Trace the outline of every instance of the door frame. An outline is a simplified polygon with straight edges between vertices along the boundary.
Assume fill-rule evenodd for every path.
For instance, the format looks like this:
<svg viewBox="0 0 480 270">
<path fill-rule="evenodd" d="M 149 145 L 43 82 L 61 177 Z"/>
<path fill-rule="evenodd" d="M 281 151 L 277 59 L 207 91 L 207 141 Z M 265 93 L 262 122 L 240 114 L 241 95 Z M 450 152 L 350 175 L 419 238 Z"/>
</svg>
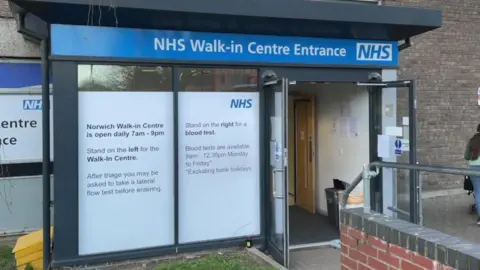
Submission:
<svg viewBox="0 0 480 270">
<path fill-rule="evenodd" d="M 266 98 L 265 101 L 266 115 L 265 122 L 265 140 L 269 142 L 267 152 L 268 160 L 266 181 L 267 185 L 265 197 L 265 213 L 267 213 L 265 237 L 266 250 L 271 254 L 274 259 L 288 269 L 289 267 L 289 222 L 288 161 L 288 92 L 289 81 L 286 77 L 279 78 L 268 72 L 262 73 L 262 89 L 265 93 Z M 275 150 L 276 160 L 272 166 L 271 151 L 272 133 L 277 131 L 271 128 L 273 125 L 271 117 L 276 114 L 272 112 L 272 103 L 274 112 L 279 105 L 280 109 L 280 122 L 281 127 L 279 137 L 275 139 Z M 276 243 L 277 232 L 272 229 L 273 226 L 278 226 L 277 221 L 282 222 L 283 233 L 281 233 L 282 243 Z M 282 194 L 276 195 L 277 185 L 276 172 L 281 176 Z M 276 93 L 281 93 L 280 104 L 277 104 Z M 280 221 L 274 212 L 281 213 Z M 277 148 L 278 139 L 280 139 L 280 149 Z M 282 211 L 276 212 L 278 205 Z M 278 157 L 278 150 L 282 153 Z M 277 200 L 281 201 L 277 206 Z"/>
<path fill-rule="evenodd" d="M 370 125 L 370 161 L 376 161 L 380 160 L 377 151 L 377 134 L 383 134 L 382 123 L 383 110 L 382 97 L 383 91 L 390 91 L 387 89 L 394 89 L 397 91 L 402 88 L 408 90 L 408 104 L 409 130 L 409 164 L 418 164 L 417 155 L 417 109 L 416 80 L 399 80 L 397 81 L 387 81 L 375 83 L 360 83 L 357 85 L 367 86 L 369 91 L 369 104 L 370 108 L 369 113 Z M 423 220 L 421 194 L 421 184 L 418 171 L 409 170 L 409 221 L 415 224 L 422 224 Z M 382 196 L 376 197 L 375 194 L 383 190 L 382 181 L 371 181 L 370 193 L 371 209 L 379 213 L 383 213 L 383 203 Z M 375 178 L 382 179 L 382 169 Z"/>
<path fill-rule="evenodd" d="M 370 74 L 383 72 L 381 68 L 309 68 L 275 67 L 261 67 L 259 70 L 259 85 L 263 86 L 266 74 L 277 77 L 277 79 L 286 78 L 291 82 L 297 81 L 310 82 L 352 83 L 367 81 Z M 271 254 L 274 258 L 283 255 L 289 257 L 290 248 L 288 244 L 283 254 L 279 254 L 279 251 L 270 243 L 269 238 L 271 231 L 271 223 L 272 213 L 270 207 L 270 192 L 271 188 L 270 173 L 270 169 L 263 169 L 264 188 L 263 201 L 264 208 L 263 211 L 264 215 L 263 220 L 264 244 L 263 247 L 266 252 Z M 262 86 L 261 95 L 265 99 L 262 101 L 264 110 L 262 122 L 264 123 L 263 137 L 264 145 L 264 164 L 269 164 L 270 157 L 269 144 L 270 139 L 269 128 L 270 118 L 269 120 L 268 105 L 269 99 L 265 92 L 265 88 Z M 288 229 L 289 220 L 287 215 L 286 217 L 287 235 L 289 234 Z M 286 190 L 286 195 L 288 195 L 288 181 L 285 181 Z M 286 204 L 288 210 L 288 200 L 285 200 Z M 358 169 L 360 174 L 361 168 Z M 288 166 L 288 162 L 285 164 Z"/>
</svg>

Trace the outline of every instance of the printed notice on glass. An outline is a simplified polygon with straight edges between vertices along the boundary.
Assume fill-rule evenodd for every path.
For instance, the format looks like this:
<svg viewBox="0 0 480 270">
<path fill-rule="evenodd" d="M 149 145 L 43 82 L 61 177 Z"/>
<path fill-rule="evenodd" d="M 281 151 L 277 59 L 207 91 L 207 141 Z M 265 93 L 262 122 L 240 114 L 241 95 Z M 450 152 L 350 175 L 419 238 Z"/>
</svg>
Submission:
<svg viewBox="0 0 480 270">
<path fill-rule="evenodd" d="M 174 175 L 173 150 L 173 96 L 171 92 L 79 92 L 79 157 L 79 251 L 80 255 L 139 249 L 174 244 L 174 214 L 173 179 Z"/>
<path fill-rule="evenodd" d="M 227 92 L 220 93 L 202 92 L 181 92 L 179 96 L 179 195 L 180 243 L 254 235 L 260 233 L 259 206 L 259 93 Z"/>
</svg>

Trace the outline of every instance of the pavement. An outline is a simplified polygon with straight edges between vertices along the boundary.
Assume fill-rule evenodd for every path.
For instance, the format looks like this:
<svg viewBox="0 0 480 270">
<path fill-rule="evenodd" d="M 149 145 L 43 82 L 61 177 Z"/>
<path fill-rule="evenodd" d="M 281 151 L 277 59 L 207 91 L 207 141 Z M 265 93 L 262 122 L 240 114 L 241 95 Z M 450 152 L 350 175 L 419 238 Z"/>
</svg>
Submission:
<svg viewBox="0 0 480 270">
<path fill-rule="evenodd" d="M 335 249 L 331 248 L 317 248 L 313 249 L 310 249 L 291 251 L 290 256 L 290 263 L 291 261 L 290 269 L 295 270 L 340 270 L 340 250 Z"/>
<path fill-rule="evenodd" d="M 423 206 L 424 226 L 430 228 L 435 229 L 448 234 L 466 239 L 480 244 L 480 226 L 476 224 L 477 215 L 470 212 L 471 206 L 474 202 L 473 196 L 465 194 L 460 194 L 423 199 Z"/>
</svg>

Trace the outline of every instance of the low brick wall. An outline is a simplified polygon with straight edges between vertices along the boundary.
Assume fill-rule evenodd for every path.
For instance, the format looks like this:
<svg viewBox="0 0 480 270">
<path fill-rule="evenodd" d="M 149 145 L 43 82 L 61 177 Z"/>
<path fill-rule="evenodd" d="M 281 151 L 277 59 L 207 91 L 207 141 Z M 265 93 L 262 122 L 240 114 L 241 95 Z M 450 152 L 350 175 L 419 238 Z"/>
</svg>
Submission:
<svg viewBox="0 0 480 270">
<path fill-rule="evenodd" d="M 394 269 L 417 270 L 445 270 L 449 269 L 474 270 L 480 270 L 480 245 L 430 229 L 400 220 L 395 220 L 379 214 L 363 214 L 363 208 L 352 209 L 343 210 L 341 214 L 341 261 L 342 269 L 357 270 L 389 270 Z"/>
</svg>

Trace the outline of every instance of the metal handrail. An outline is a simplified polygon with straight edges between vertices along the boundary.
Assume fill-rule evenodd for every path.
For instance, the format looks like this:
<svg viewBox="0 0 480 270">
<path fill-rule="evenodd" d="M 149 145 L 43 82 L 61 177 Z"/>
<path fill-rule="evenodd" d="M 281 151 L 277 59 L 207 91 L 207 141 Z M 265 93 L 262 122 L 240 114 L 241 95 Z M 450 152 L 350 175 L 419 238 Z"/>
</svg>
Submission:
<svg viewBox="0 0 480 270">
<path fill-rule="evenodd" d="M 410 217 L 410 213 L 406 211 L 402 210 L 392 206 L 388 206 L 390 207 L 387 207 L 387 209 L 393 212 L 399 213 L 406 216 Z"/>
<path fill-rule="evenodd" d="M 402 163 L 386 162 L 378 161 L 374 161 L 369 164 L 364 166 L 364 171 L 356 177 L 352 183 L 347 187 L 343 193 L 342 197 L 341 208 L 344 209 L 347 203 L 348 197 L 355 187 L 363 180 L 368 180 L 372 176 L 376 176 L 380 168 L 390 168 L 410 170 L 419 171 L 439 173 L 448 174 L 459 175 L 476 176 L 480 176 L 480 171 L 470 169 L 466 169 L 450 167 L 438 166 L 422 165 Z M 370 195 L 367 191 L 368 194 L 364 194 L 366 201 L 371 199 L 366 197 Z M 376 172 L 370 172 L 370 168 L 376 168 Z M 369 191 L 369 187 L 366 188 Z M 367 207 L 370 207 L 369 203 Z"/>
<path fill-rule="evenodd" d="M 342 195 L 341 208 L 344 209 L 346 205 L 348 198 L 348 197 L 353 190 L 362 180 L 362 173 L 361 173 L 351 182 L 353 183 L 349 184 L 343 192 Z"/>
</svg>

